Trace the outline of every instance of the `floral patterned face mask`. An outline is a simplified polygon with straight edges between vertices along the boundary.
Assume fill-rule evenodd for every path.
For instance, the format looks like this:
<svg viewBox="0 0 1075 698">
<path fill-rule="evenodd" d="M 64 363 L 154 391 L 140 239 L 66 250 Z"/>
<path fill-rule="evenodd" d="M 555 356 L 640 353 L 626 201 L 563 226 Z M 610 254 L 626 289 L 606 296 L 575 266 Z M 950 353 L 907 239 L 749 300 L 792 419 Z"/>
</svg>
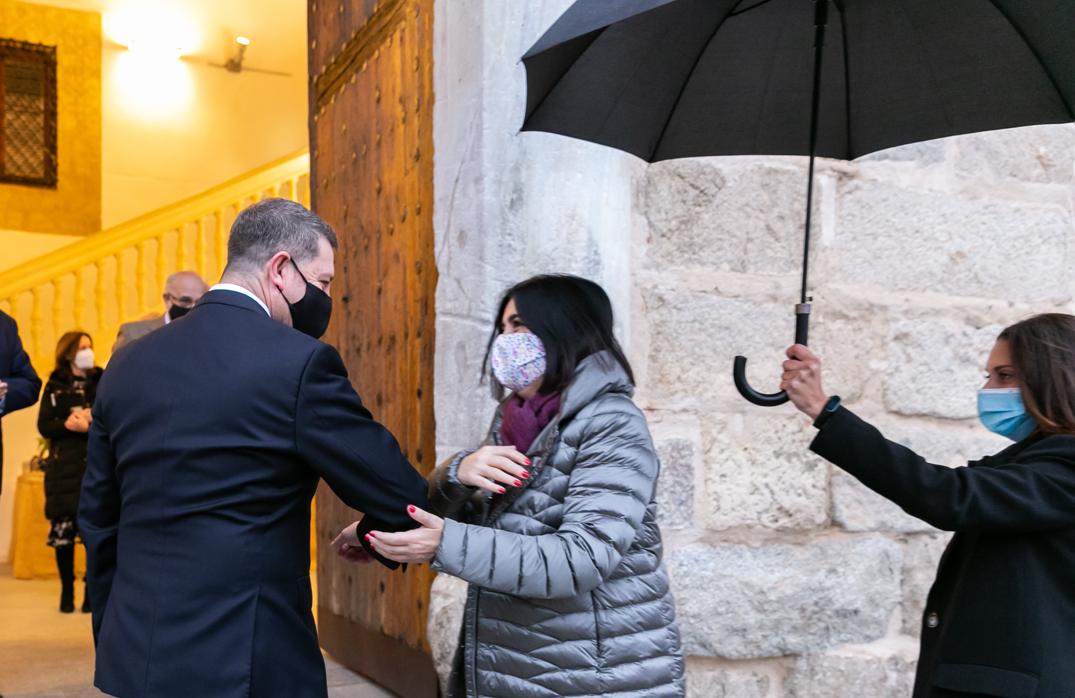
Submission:
<svg viewBox="0 0 1075 698">
<path fill-rule="evenodd" d="M 530 333 L 518 332 L 499 335 L 493 345 L 491 355 L 491 366 L 496 379 L 504 386 L 514 392 L 519 392 L 541 378 L 545 373 L 547 367 L 546 358 L 546 351 L 543 343 L 537 335 Z"/>
</svg>

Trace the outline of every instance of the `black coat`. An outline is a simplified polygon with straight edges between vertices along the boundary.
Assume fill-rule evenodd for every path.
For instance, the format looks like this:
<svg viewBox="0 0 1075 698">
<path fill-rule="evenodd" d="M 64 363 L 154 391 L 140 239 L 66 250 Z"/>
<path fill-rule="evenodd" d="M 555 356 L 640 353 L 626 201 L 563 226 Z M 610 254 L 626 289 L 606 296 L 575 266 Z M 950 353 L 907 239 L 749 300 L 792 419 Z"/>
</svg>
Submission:
<svg viewBox="0 0 1075 698">
<path fill-rule="evenodd" d="M 80 531 L 86 543 L 97 655 L 95 684 L 105 692 L 123 697 L 325 697 L 326 675 L 312 615 L 309 546 L 310 502 L 321 477 L 346 504 L 365 513 L 367 525 L 394 531 L 414 527 L 405 507 L 426 505 L 426 482 L 409 464 L 393 436 L 370 416 L 352 387 L 335 349 L 270 319 L 255 301 L 231 290 L 210 291 L 188 315 L 120 350 L 112 359 L 98 388 L 79 518 Z"/>
<path fill-rule="evenodd" d="M 70 371 L 53 371 L 44 389 L 38 415 L 38 430 L 49 442 L 49 455 L 45 472 L 45 516 L 52 521 L 77 517 L 80 488 L 86 464 L 88 434 L 70 431 L 64 425 L 73 407 L 92 407 L 97 385 L 102 373 L 101 369 L 95 368 L 87 373 L 85 379 L 78 379 Z"/>
<path fill-rule="evenodd" d="M 920 656 L 913 698 L 1072 698 L 1075 694 L 1075 436 L 1034 436 L 962 469 L 932 465 L 903 446 L 885 440 L 876 429 L 841 407 L 822 427 L 810 448 L 911 514 L 940 529 L 956 532 L 942 559 L 924 612 Z"/>
<path fill-rule="evenodd" d="M 0 310 L 0 380 L 8 384 L 8 391 L 0 409 L 0 418 L 17 410 L 31 406 L 36 402 L 41 389 L 41 381 L 32 366 L 20 340 L 15 320 Z M 0 488 L 2 488 L 3 449 L 2 430 L 0 430 Z"/>
</svg>

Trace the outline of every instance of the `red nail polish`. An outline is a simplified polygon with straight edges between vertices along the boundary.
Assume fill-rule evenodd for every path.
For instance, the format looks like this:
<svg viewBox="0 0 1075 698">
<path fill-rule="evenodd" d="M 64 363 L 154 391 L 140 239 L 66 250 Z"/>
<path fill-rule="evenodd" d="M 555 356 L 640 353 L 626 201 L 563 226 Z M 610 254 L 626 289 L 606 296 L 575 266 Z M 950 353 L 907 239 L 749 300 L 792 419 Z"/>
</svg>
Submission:
<svg viewBox="0 0 1075 698">
<path fill-rule="evenodd" d="M 503 494 L 507 491 L 502 487 L 497 489 L 500 494 Z"/>
<path fill-rule="evenodd" d="M 530 475 L 528 472 L 525 471 L 521 473 L 521 477 L 525 479 L 529 479 Z"/>
<path fill-rule="evenodd" d="M 532 461 L 530 459 L 526 459 L 525 463 L 529 466 L 532 465 Z"/>
<path fill-rule="evenodd" d="M 409 507 L 408 505 L 408 512 L 412 514 L 416 512 L 416 508 L 414 505 L 410 505 Z"/>
<path fill-rule="evenodd" d="M 515 480 L 514 482 L 514 486 L 517 487 L 521 487 L 522 483 L 518 480 Z"/>
<path fill-rule="evenodd" d="M 370 540 L 371 542 L 373 538 L 372 534 L 366 534 L 365 539 L 366 540 L 369 542 Z"/>
</svg>

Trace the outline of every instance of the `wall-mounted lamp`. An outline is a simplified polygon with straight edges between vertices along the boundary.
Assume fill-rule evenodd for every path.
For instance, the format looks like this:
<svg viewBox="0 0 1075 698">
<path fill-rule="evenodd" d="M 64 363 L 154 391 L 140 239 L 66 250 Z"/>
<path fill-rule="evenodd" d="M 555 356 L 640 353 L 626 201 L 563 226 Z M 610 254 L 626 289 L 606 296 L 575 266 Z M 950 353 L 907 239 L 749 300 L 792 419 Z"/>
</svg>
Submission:
<svg viewBox="0 0 1075 698">
<path fill-rule="evenodd" d="M 234 41 L 236 45 L 235 51 L 223 64 L 211 62 L 208 63 L 211 67 L 222 68 L 230 72 L 235 73 L 252 72 L 286 77 L 290 77 L 291 74 L 285 72 L 252 67 L 244 65 L 246 49 L 251 45 L 251 40 L 245 36 L 240 35 L 235 37 Z"/>
<path fill-rule="evenodd" d="M 174 59 L 196 51 L 200 42 L 198 33 L 188 14 L 175 4 L 142 0 L 141 2 L 124 4 L 105 14 L 104 27 L 106 35 L 113 41 L 125 47 L 132 52 L 147 57 Z"/>
<path fill-rule="evenodd" d="M 242 71 L 244 57 L 247 48 L 251 43 L 250 39 L 244 36 L 236 36 L 235 41 L 238 47 L 236 54 L 229 58 L 224 65 L 225 69 L 231 72 L 238 73 Z"/>
<path fill-rule="evenodd" d="M 126 109 L 143 121 L 182 118 L 193 97 L 193 84 L 189 66 L 178 59 L 197 50 L 200 42 L 198 32 L 189 12 L 180 4 L 166 0 L 133 0 L 116 6 L 103 17 L 104 33 L 111 41 L 128 49 L 117 55 L 111 69 L 110 88 Z"/>
</svg>

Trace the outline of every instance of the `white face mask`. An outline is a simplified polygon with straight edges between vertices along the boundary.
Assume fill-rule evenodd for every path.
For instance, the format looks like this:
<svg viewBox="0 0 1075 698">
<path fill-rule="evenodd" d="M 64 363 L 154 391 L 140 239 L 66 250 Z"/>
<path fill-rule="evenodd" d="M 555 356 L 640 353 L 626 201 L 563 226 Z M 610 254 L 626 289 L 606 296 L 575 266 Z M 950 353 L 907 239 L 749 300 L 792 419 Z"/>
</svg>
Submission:
<svg viewBox="0 0 1075 698">
<path fill-rule="evenodd" d="M 520 391 L 542 378 L 546 370 L 546 350 L 540 338 L 530 333 L 519 332 L 499 335 L 493 345 L 491 356 L 491 364 L 494 374 L 501 385 L 514 392 Z"/>
<path fill-rule="evenodd" d="M 73 361 L 73 365 L 80 370 L 88 370 L 93 368 L 95 364 L 95 356 L 92 348 L 85 348 L 78 351 L 75 356 Z"/>
</svg>

